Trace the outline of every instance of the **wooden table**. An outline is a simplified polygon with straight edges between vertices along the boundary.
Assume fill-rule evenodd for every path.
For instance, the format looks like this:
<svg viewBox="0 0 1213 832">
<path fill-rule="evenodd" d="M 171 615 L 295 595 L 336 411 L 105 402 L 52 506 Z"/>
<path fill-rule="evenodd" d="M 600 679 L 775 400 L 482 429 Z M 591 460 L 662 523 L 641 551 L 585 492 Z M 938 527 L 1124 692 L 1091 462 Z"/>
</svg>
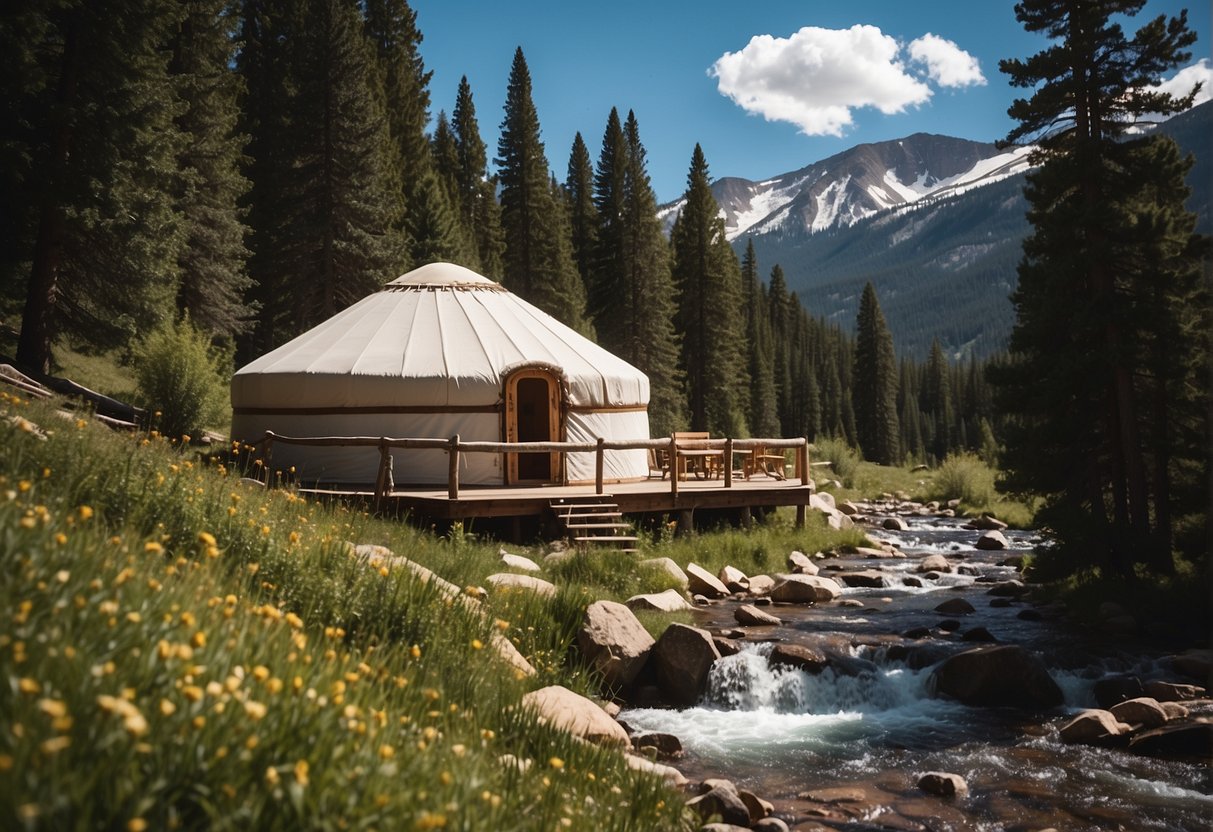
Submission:
<svg viewBox="0 0 1213 832">
<path fill-rule="evenodd" d="M 677 453 L 678 461 L 678 475 L 681 481 L 686 479 L 688 472 L 694 473 L 698 479 L 708 479 L 718 477 L 723 458 L 723 451 L 710 449 L 700 450 L 685 450 L 679 449 Z"/>
</svg>

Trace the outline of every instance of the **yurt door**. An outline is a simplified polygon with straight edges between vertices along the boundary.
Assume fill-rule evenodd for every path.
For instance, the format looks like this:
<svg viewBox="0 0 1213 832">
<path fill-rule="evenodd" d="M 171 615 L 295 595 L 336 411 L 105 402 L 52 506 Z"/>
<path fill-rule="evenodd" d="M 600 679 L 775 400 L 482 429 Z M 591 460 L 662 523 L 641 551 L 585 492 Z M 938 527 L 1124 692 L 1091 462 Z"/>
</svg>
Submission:
<svg viewBox="0 0 1213 832">
<path fill-rule="evenodd" d="M 540 369 L 525 369 L 510 376 L 505 385 L 506 442 L 542 442 L 559 441 L 561 436 L 559 382 L 551 373 Z M 507 453 L 508 483 L 539 482 L 559 482 L 561 478 L 560 455 L 556 453 Z"/>
</svg>

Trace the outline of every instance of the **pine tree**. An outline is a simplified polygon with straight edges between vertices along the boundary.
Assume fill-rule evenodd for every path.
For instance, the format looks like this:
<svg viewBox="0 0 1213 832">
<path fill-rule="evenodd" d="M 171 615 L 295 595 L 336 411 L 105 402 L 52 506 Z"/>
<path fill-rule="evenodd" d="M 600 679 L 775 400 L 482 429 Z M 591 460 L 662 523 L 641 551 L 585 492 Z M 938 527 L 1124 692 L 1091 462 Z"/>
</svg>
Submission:
<svg viewBox="0 0 1213 832">
<path fill-rule="evenodd" d="M 501 189 L 501 218 L 505 247 L 503 262 L 503 282 L 512 291 L 579 331 L 590 332 L 590 324 L 586 321 L 584 287 L 572 261 L 571 244 L 561 233 L 568 226 L 563 207 L 555 199 L 549 167 L 540 135 L 539 119 L 532 98 L 531 77 L 522 51 L 519 47 L 515 53 L 508 84 L 504 118 L 495 163 L 498 167 Z"/>
<path fill-rule="evenodd" d="M 1193 100 L 1150 91 L 1166 71 L 1188 60 L 1195 35 L 1188 29 L 1186 15 L 1154 18 L 1129 38 L 1115 18 L 1137 15 L 1145 0 L 1023 0 L 1015 11 L 1027 30 L 1059 42 L 1025 60 L 1004 60 L 999 64 L 1014 85 L 1032 90 L 1031 98 L 1016 100 L 1008 112 L 1019 124 L 1007 138 L 1037 137 L 1039 168 L 1031 175 L 1026 190 L 1033 233 L 1025 242 L 1014 301 L 1017 315 L 1009 362 L 995 374 L 1001 408 L 1016 417 L 1007 434 L 1005 461 L 1012 486 L 1035 491 L 1046 498 L 1038 518 L 1053 529 L 1064 550 L 1080 558 L 1091 552 L 1103 568 L 1128 575 L 1139 556 L 1153 552 L 1156 566 L 1166 571 L 1170 562 L 1168 516 L 1164 507 L 1166 486 L 1150 468 L 1151 435 L 1167 434 L 1168 415 L 1156 409 L 1137 378 L 1149 364 L 1143 347 L 1153 331 L 1167 330 L 1175 313 L 1162 301 L 1148 306 L 1162 316 L 1138 315 L 1134 305 L 1151 296 L 1149 271 L 1136 255 L 1147 244 L 1132 233 L 1145 203 L 1155 203 L 1164 189 L 1166 205 L 1177 196 L 1174 188 L 1151 189 L 1152 177 L 1134 161 L 1141 143 L 1119 140 L 1134 122 L 1155 113 L 1167 114 L 1188 107 Z M 1193 245 L 1191 235 L 1172 225 L 1174 236 L 1167 244 L 1182 252 Z"/>
<path fill-rule="evenodd" d="M 13 84 L 12 71 L 28 72 L 29 87 L 15 90 L 17 99 L 4 105 L 19 112 L 18 123 L 6 125 L 6 157 L 16 160 L 16 198 L 29 200 L 28 207 L 10 210 L 21 218 L 17 240 L 31 246 L 11 258 L 29 264 L 17 361 L 41 373 L 51 368 L 53 341 L 64 331 L 96 346 L 121 344 L 171 314 L 177 289 L 183 233 L 176 195 L 180 189 L 176 158 L 184 143 L 174 120 L 181 110 L 168 69 L 167 43 L 181 20 L 181 6 L 168 0 L 138 0 L 105 8 L 78 0 L 66 0 L 54 8 L 31 2 L 6 11 L 6 32 L 5 74 Z"/>
<path fill-rule="evenodd" d="M 741 263 L 742 283 L 746 316 L 747 366 L 749 382 L 748 421 L 753 435 L 761 437 L 775 437 L 780 433 L 774 377 L 774 360 L 769 313 L 765 289 L 759 276 L 757 259 L 752 238 L 747 241 L 746 250 Z"/>
<path fill-rule="evenodd" d="M 682 365 L 686 378 L 691 429 L 729 436 L 746 435 L 744 395 L 744 327 L 740 312 L 740 267 L 726 236 L 718 205 L 710 190 L 707 161 L 700 146 L 696 145 L 691 160 L 685 202 L 670 236 L 673 255 L 672 270 L 679 297 L 678 326 L 682 335 Z"/>
<path fill-rule="evenodd" d="M 479 130 L 472 93 L 467 78 L 463 76 L 460 83 L 451 123 L 455 144 L 457 163 L 455 178 L 461 222 L 465 236 L 469 239 L 477 269 L 484 275 L 497 279 L 501 277 L 503 244 L 500 220 L 500 210 L 496 200 L 495 183 L 487 174 L 487 151 Z"/>
<path fill-rule="evenodd" d="M 930 431 L 923 431 L 927 449 L 936 462 L 942 461 L 954 445 L 953 416 L 948 363 L 937 338 L 933 341 L 926 371 L 926 377 L 921 396 L 921 408 L 926 420 L 931 426 Z"/>
<path fill-rule="evenodd" d="M 899 464 L 901 458 L 897 404 L 898 371 L 891 338 L 873 286 L 867 283 L 862 294 L 858 316 L 852 396 L 856 431 L 859 445 L 866 459 L 885 465 Z"/>
<path fill-rule="evenodd" d="M 181 278 L 176 298 L 178 314 L 188 314 L 193 325 L 213 336 L 231 337 L 246 332 L 257 309 L 245 302 L 245 295 L 252 284 L 245 267 L 249 253 L 243 242 L 248 230 L 243 221 L 240 204 L 250 186 L 241 171 L 245 138 L 237 132 L 240 78 L 231 68 L 235 50 L 235 16 L 228 0 L 191 0 L 183 5 L 183 20 L 172 42 L 173 57 L 169 66 L 184 108 L 175 121 L 184 141 L 177 160 L 180 176 L 178 207 L 183 219 L 185 238 L 178 260 Z"/>
<path fill-rule="evenodd" d="M 782 436 L 792 436 L 795 432 L 792 400 L 794 396 L 790 363 L 790 296 L 787 291 L 786 282 L 782 268 L 779 264 L 775 264 L 770 275 L 768 293 L 768 308 L 772 345 L 772 375 L 776 401 L 775 408 Z"/>
<path fill-rule="evenodd" d="M 588 150 L 579 131 L 575 136 L 571 147 L 565 186 L 569 208 L 573 256 L 587 294 L 587 298 L 591 298 L 592 275 L 599 218 L 594 203 L 594 173 Z"/>
<path fill-rule="evenodd" d="M 608 116 L 594 180 L 594 203 L 597 220 L 593 253 L 590 266 L 590 278 L 587 284 L 588 307 L 600 338 L 607 347 L 614 342 L 621 342 L 627 337 L 623 325 L 612 314 L 620 283 L 628 270 L 623 257 L 626 250 L 624 218 L 626 204 L 627 144 L 618 110 L 613 107 Z"/>
</svg>

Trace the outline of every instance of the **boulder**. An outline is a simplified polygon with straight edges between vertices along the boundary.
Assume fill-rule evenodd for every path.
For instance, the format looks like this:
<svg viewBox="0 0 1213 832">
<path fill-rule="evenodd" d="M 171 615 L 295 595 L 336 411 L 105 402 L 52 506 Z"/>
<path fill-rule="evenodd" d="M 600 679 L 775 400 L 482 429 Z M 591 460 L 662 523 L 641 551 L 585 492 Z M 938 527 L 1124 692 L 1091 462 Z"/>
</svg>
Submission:
<svg viewBox="0 0 1213 832">
<path fill-rule="evenodd" d="M 789 832 L 789 828 L 784 820 L 771 816 L 762 819 L 753 823 L 750 828 L 751 832 Z"/>
<path fill-rule="evenodd" d="M 940 554 L 932 554 L 922 559 L 916 568 L 917 573 L 938 572 L 947 573 L 952 571 L 952 566 L 944 556 Z"/>
<path fill-rule="evenodd" d="M 927 793 L 947 798 L 966 797 L 969 791 L 967 783 L 962 776 L 952 773 L 934 771 L 922 775 L 917 782 L 918 787 Z"/>
<path fill-rule="evenodd" d="M 788 666 L 812 674 L 817 674 L 826 668 L 829 662 L 827 657 L 823 652 L 804 645 L 778 644 L 773 647 L 768 658 L 768 663 L 773 666 Z"/>
<path fill-rule="evenodd" d="M 882 522 L 882 528 L 892 531 L 906 531 L 908 527 L 904 520 L 899 517 L 887 517 Z"/>
<path fill-rule="evenodd" d="M 707 631 L 674 622 L 665 630 L 652 649 L 650 661 L 653 666 L 657 683 L 666 701 L 675 706 L 692 706 L 704 691 L 712 664 L 721 657 L 713 641 L 712 635 Z"/>
<path fill-rule="evenodd" d="M 832 601 L 841 595 L 842 589 L 835 581 L 816 575 L 795 574 L 778 576 L 779 581 L 770 593 L 771 600 L 792 603 L 812 603 Z"/>
<path fill-rule="evenodd" d="M 1099 709 L 1090 709 L 1073 718 L 1059 729 L 1059 736 L 1062 742 L 1068 744 L 1106 744 L 1109 740 L 1127 733 L 1131 730 L 1130 726 L 1119 721 L 1110 711 Z"/>
<path fill-rule="evenodd" d="M 837 581 L 849 587 L 882 587 L 886 584 L 884 574 L 878 570 L 869 569 L 864 570 L 838 573 L 834 576 Z"/>
<path fill-rule="evenodd" d="M 1173 683 L 1155 680 L 1147 682 L 1144 686 L 1144 693 L 1160 702 L 1180 702 L 1200 698 L 1206 693 L 1205 688 L 1193 685 Z"/>
<path fill-rule="evenodd" d="M 1205 649 L 1191 649 L 1181 654 L 1170 656 L 1171 665 L 1177 673 L 1206 685 L 1213 684 L 1213 650 Z"/>
<path fill-rule="evenodd" d="M 1166 715 L 1168 720 L 1174 720 L 1185 719 L 1191 714 L 1188 708 L 1176 702 L 1161 702 L 1160 705 Z"/>
<path fill-rule="evenodd" d="M 706 820 L 714 816 L 719 816 L 723 823 L 748 828 L 750 821 L 749 811 L 735 787 L 726 781 L 716 781 L 716 785 L 698 796 L 687 801 L 686 806 Z"/>
<path fill-rule="evenodd" d="M 649 569 L 667 575 L 675 581 L 677 587 L 687 591 L 689 587 L 689 581 L 686 574 L 673 559 L 666 557 L 660 557 L 639 561 L 638 566 L 645 569 Z"/>
<path fill-rule="evenodd" d="M 987 591 L 987 595 L 1001 597 L 1006 597 L 1010 598 L 1019 597 L 1030 591 L 1021 581 L 1015 580 L 1010 580 L 997 583 Z"/>
<path fill-rule="evenodd" d="M 774 810 L 773 804 L 744 789 L 737 789 L 738 795 L 746 806 L 749 813 L 750 821 L 751 825 L 773 814 Z"/>
<path fill-rule="evenodd" d="M 741 605 L 734 612 L 734 616 L 737 622 L 744 626 L 777 626 L 783 623 L 780 619 L 763 611 L 752 605 Z"/>
<path fill-rule="evenodd" d="M 1092 689 L 1093 696 L 1101 708 L 1107 709 L 1123 701 L 1144 697 L 1146 692 L 1139 678 L 1132 676 L 1117 676 L 1101 679 L 1095 682 Z"/>
<path fill-rule="evenodd" d="M 1059 706 L 1063 701 L 1063 694 L 1043 663 L 1037 656 L 1016 645 L 972 648 L 943 660 L 931 675 L 930 683 L 935 694 L 949 696 L 969 705 L 994 706 L 1007 706 L 1035 709 L 1045 709 Z"/>
<path fill-rule="evenodd" d="M 819 570 L 818 566 L 813 562 L 809 556 L 799 551 L 792 551 L 787 558 L 787 565 L 793 574 L 799 574 L 814 575 L 818 574 Z"/>
<path fill-rule="evenodd" d="M 717 576 L 721 583 L 723 583 L 729 591 L 734 593 L 747 591 L 749 587 L 749 578 L 744 572 L 729 565 L 723 566 Z"/>
<path fill-rule="evenodd" d="M 561 686 L 550 686 L 525 694 L 522 699 L 523 707 L 534 711 L 543 722 L 578 737 L 601 745 L 624 748 L 631 744 L 623 728 L 606 714 L 601 707 L 592 701 Z"/>
<path fill-rule="evenodd" d="M 671 766 L 655 762 L 644 757 L 632 754 L 625 754 L 624 759 L 629 768 L 657 776 L 664 780 L 667 785 L 674 787 L 682 787 L 688 785 L 689 781 L 679 770 Z"/>
<path fill-rule="evenodd" d="M 827 525 L 832 529 L 838 531 L 846 530 L 854 527 L 854 522 L 851 517 L 839 512 L 832 512 L 827 515 Z"/>
<path fill-rule="evenodd" d="M 1002 531 L 1008 528 L 1008 524 L 988 514 L 985 514 L 970 521 L 969 526 L 976 530 L 987 530 Z"/>
<path fill-rule="evenodd" d="M 1142 755 L 1172 759 L 1189 760 L 1207 765 L 1213 757 L 1213 722 L 1200 721 L 1166 726 L 1143 732 L 1133 737 L 1128 750 Z"/>
<path fill-rule="evenodd" d="M 679 591 L 671 588 L 660 593 L 642 594 L 633 596 L 627 599 L 625 603 L 627 607 L 633 610 L 650 610 L 664 612 L 675 612 L 693 609 L 693 607 Z"/>
<path fill-rule="evenodd" d="M 921 578 L 906 575 L 901 578 L 902 582 L 904 586 L 919 588 L 922 588 L 924 585 Z"/>
<path fill-rule="evenodd" d="M 749 578 L 749 593 L 753 596 L 764 596 L 769 595 L 770 591 L 774 588 L 776 581 L 771 577 L 767 575 L 756 575 Z"/>
<path fill-rule="evenodd" d="M 975 544 L 975 548 L 986 551 L 1003 550 L 1009 548 L 1010 544 L 1006 537 L 999 531 L 995 530 L 991 530 L 983 533 L 978 539 Z"/>
<path fill-rule="evenodd" d="M 837 503 L 837 510 L 845 515 L 852 516 L 859 514 L 860 510 L 853 502 L 847 501 L 842 501 Z"/>
<path fill-rule="evenodd" d="M 503 549 L 500 549 L 499 554 L 502 564 L 509 568 L 522 570 L 526 572 L 537 572 L 541 571 L 541 567 L 535 562 L 529 558 L 519 555 L 510 553 Z"/>
<path fill-rule="evenodd" d="M 507 592 L 514 591 L 528 591 L 544 597 L 555 597 L 557 588 L 551 583 L 542 579 L 529 575 L 510 573 L 497 573 L 487 577 L 485 581 L 498 590 Z"/>
<path fill-rule="evenodd" d="M 941 603 L 934 608 L 935 611 L 942 614 L 951 616 L 958 615 L 966 615 L 974 613 L 975 609 L 972 604 L 963 598 L 955 597 L 947 600 Z"/>
<path fill-rule="evenodd" d="M 589 604 L 584 615 L 582 626 L 577 635 L 578 646 L 589 664 L 602 674 L 605 687 L 611 690 L 628 687 L 640 671 L 655 643 L 653 639 L 628 606 L 607 599 Z"/>
<path fill-rule="evenodd" d="M 710 599 L 723 598 L 730 594 L 728 588 L 715 576 L 693 562 L 687 564 L 685 571 L 689 582 L 689 591 L 694 594 L 703 596 Z"/>
<path fill-rule="evenodd" d="M 986 628 L 979 626 L 966 631 L 962 635 L 962 640 L 968 642 L 995 643 L 999 640 Z"/>
<path fill-rule="evenodd" d="M 679 739 L 672 734 L 656 732 L 634 735 L 631 740 L 633 747 L 639 751 L 649 748 L 653 748 L 659 758 L 670 759 L 680 757 L 683 753 L 683 748 Z"/>
<path fill-rule="evenodd" d="M 1167 722 L 1169 718 L 1167 712 L 1156 699 L 1146 697 L 1142 697 L 1123 701 L 1111 707 L 1110 712 L 1119 722 L 1142 726 L 1148 729 L 1160 727 Z"/>
</svg>

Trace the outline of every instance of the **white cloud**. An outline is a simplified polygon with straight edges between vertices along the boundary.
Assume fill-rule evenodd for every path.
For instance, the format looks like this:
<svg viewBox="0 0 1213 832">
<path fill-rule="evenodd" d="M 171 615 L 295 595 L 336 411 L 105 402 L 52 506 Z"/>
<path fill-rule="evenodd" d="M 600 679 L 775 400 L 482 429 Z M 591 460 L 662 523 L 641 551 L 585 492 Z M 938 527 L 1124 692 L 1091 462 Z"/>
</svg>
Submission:
<svg viewBox="0 0 1213 832">
<path fill-rule="evenodd" d="M 911 58 L 915 61 L 926 65 L 928 76 L 942 87 L 963 87 L 973 85 L 985 85 L 987 82 L 976 59 L 953 42 L 930 33 L 911 41 L 908 48 Z"/>
<path fill-rule="evenodd" d="M 1197 94 L 1193 106 L 1203 103 L 1213 98 L 1213 63 L 1208 59 L 1201 59 L 1200 61 L 1181 70 L 1173 77 L 1160 84 L 1155 90 L 1179 97 L 1187 95 L 1198 82 L 1203 82 L 1203 86 Z"/>
<path fill-rule="evenodd" d="M 786 39 L 757 34 L 741 51 L 723 54 L 708 72 L 718 80 L 718 90 L 746 110 L 772 121 L 785 121 L 795 124 L 807 135 L 842 135 L 844 129 L 852 124 L 852 110 L 869 106 L 889 115 L 928 101 L 933 93 L 926 83 L 910 74 L 900 58 L 902 46 L 875 26 L 857 25 L 843 31 L 806 26 Z"/>
</svg>

